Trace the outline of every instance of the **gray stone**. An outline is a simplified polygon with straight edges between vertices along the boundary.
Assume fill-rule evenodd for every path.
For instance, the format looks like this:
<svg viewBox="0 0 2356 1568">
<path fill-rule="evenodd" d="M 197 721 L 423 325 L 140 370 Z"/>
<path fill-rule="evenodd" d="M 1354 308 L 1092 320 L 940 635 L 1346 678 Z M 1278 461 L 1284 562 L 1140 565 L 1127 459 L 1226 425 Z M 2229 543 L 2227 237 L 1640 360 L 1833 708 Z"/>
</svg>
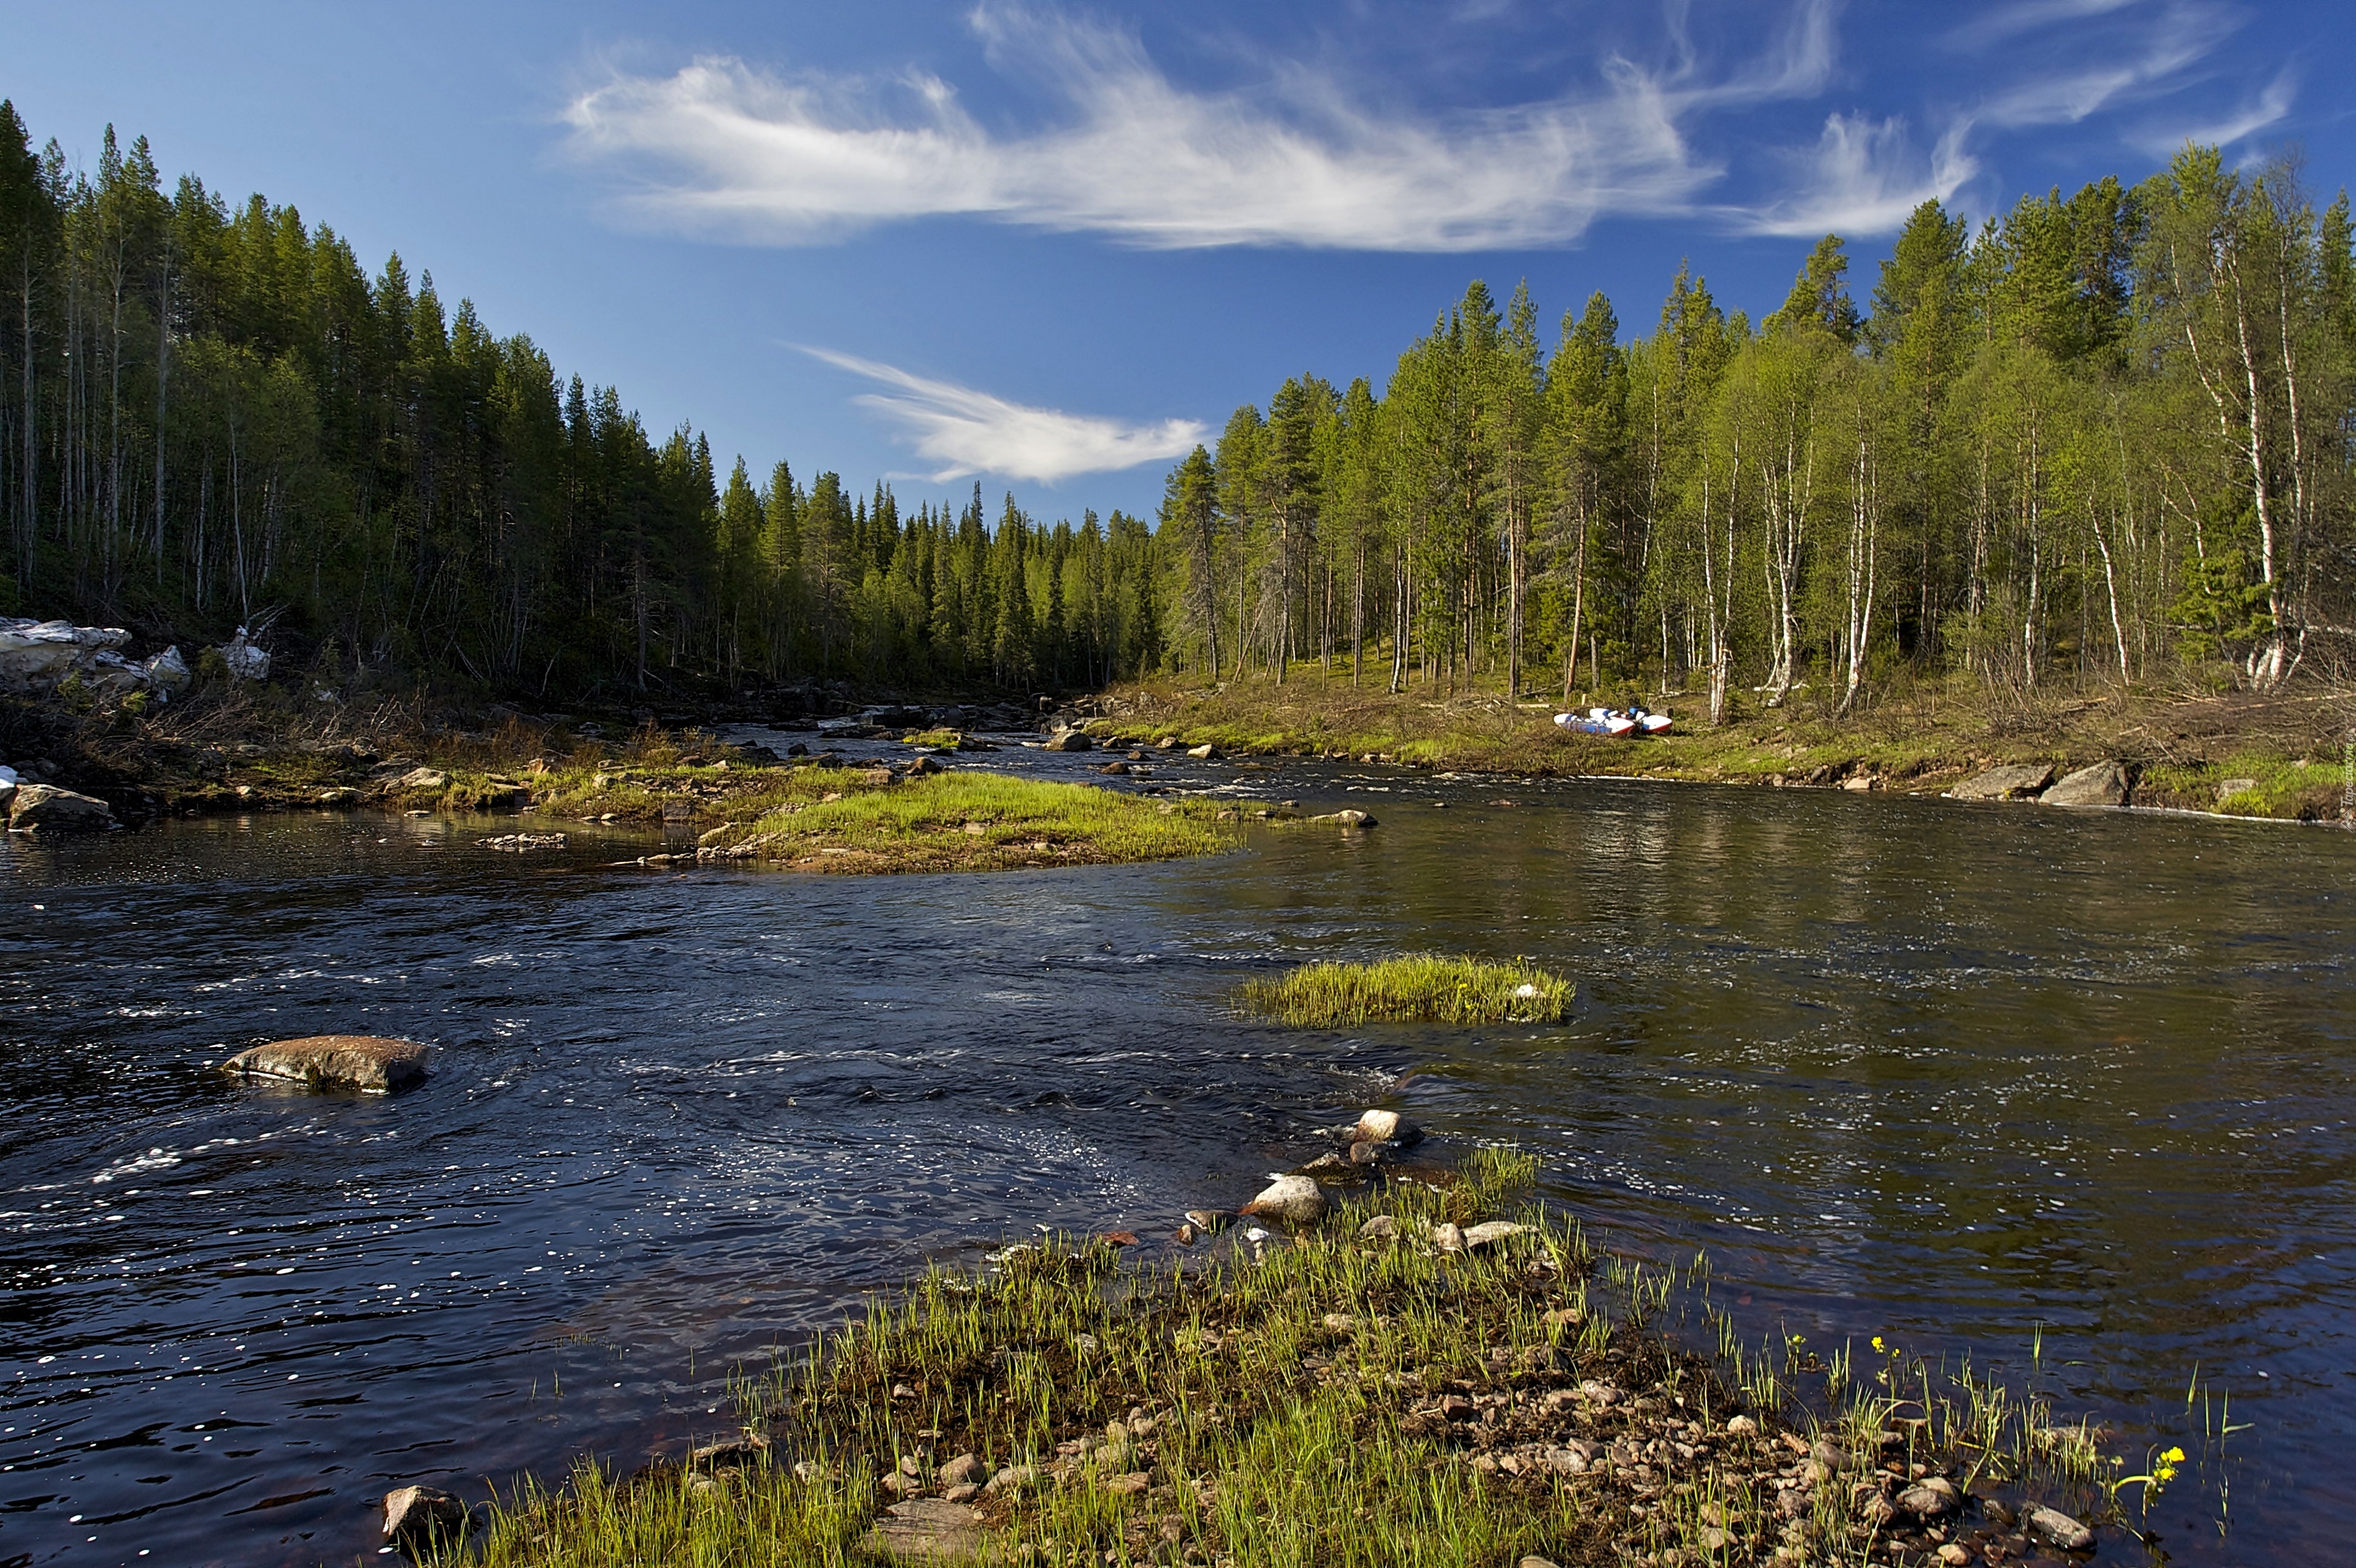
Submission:
<svg viewBox="0 0 2356 1568">
<path fill-rule="evenodd" d="M 1466 1251 L 1478 1250 L 1526 1233 L 1530 1227 L 1510 1221 L 1490 1221 L 1465 1228 L 1462 1232 L 1463 1245 Z"/>
<path fill-rule="evenodd" d="M 1328 1204 L 1321 1186 L 1312 1178 L 1295 1175 L 1281 1175 L 1272 1178 L 1269 1185 L 1243 1208 L 1246 1214 L 1298 1224 L 1311 1223 L 1323 1217 Z"/>
<path fill-rule="evenodd" d="M 2254 791 L 2259 788 L 2259 780 L 2248 777 L 2234 777 L 2220 781 L 2215 789 L 2215 798 L 2220 805 L 2233 795 Z"/>
<path fill-rule="evenodd" d="M 103 800 L 51 785 L 26 784 L 15 790 L 8 818 L 9 831 L 37 834 L 105 831 L 117 826 L 111 808 Z"/>
<path fill-rule="evenodd" d="M 449 1493 L 427 1486 L 409 1486 L 388 1492 L 383 1500 L 382 1536 L 388 1541 L 409 1550 L 452 1542 L 464 1533 L 469 1520 L 466 1508 Z"/>
<path fill-rule="evenodd" d="M 348 786 L 337 786 L 322 791 L 316 799 L 316 805 L 331 809 L 346 809 L 358 805 L 361 800 L 361 794 L 358 789 Z"/>
<path fill-rule="evenodd" d="M 863 1552 L 901 1563 L 958 1563 L 977 1561 L 982 1545 L 981 1517 L 972 1507 L 938 1499 L 920 1498 L 892 1504 L 860 1543 Z"/>
<path fill-rule="evenodd" d="M 1395 1240 L 1400 1232 L 1397 1220 L 1391 1215 L 1376 1215 L 1365 1221 L 1357 1232 L 1358 1239 L 1363 1242 Z"/>
<path fill-rule="evenodd" d="M 988 1479 L 989 1472 L 983 1461 L 975 1454 L 968 1453 L 953 1458 L 940 1467 L 937 1473 L 938 1482 L 947 1489 Z"/>
<path fill-rule="evenodd" d="M 939 773 L 944 771 L 943 766 L 929 756 L 918 756 L 910 763 L 906 771 L 913 776 L 923 776 Z"/>
<path fill-rule="evenodd" d="M 1368 813 L 1352 807 L 1333 813 L 1313 816 L 1308 819 L 1312 822 L 1337 826 L 1344 828 L 1363 830 L 1378 827 L 1378 821 Z"/>
<path fill-rule="evenodd" d="M 1919 1482 L 1901 1492 L 1897 1501 L 1901 1509 L 1921 1520 L 1933 1520 L 1954 1511 L 1960 1505 L 1960 1497 L 1955 1488 L 1943 1477 L 1934 1476 Z"/>
<path fill-rule="evenodd" d="M 1033 1488 L 1037 1483 L 1038 1474 L 1035 1467 L 1026 1465 L 1007 1467 L 996 1472 L 986 1484 L 984 1489 L 987 1493 L 995 1494 L 1024 1491 Z"/>
<path fill-rule="evenodd" d="M 2054 771 L 2051 764 L 2018 764 L 1994 767 L 1955 786 L 1949 792 L 1953 798 L 1967 800 L 2016 799 L 2038 795 L 2052 783 Z"/>
<path fill-rule="evenodd" d="M 2072 1517 L 2048 1507 L 2040 1506 L 2029 1509 L 2024 1521 L 2029 1533 L 2040 1541 L 2064 1551 L 2086 1551 L 2094 1545 L 2094 1533 L 2088 1527 Z"/>
<path fill-rule="evenodd" d="M 315 1090 L 355 1089 L 373 1093 L 393 1093 L 425 1078 L 428 1051 L 424 1046 L 402 1040 L 338 1035 L 275 1041 L 237 1053 L 222 1063 L 222 1070 L 242 1075 L 303 1083 Z"/>
<path fill-rule="evenodd" d="M 1430 1228 L 1430 1237 L 1434 1246 L 1442 1253 L 1462 1253 L 1466 1250 L 1465 1232 L 1456 1223 L 1445 1221 Z"/>
<path fill-rule="evenodd" d="M 1094 741 L 1084 731 L 1068 730 L 1058 733 L 1044 743 L 1044 750 L 1060 752 L 1083 752 L 1094 750 Z"/>
<path fill-rule="evenodd" d="M 2125 805 L 2129 794 L 2126 769 L 2116 761 L 2104 761 L 2066 774 L 2038 796 L 2041 805 L 2086 807 Z"/>
<path fill-rule="evenodd" d="M 1394 1143 L 1403 1146 L 1411 1145 L 1420 1140 L 1423 1135 L 1418 1127 L 1397 1111 L 1380 1109 L 1365 1111 L 1347 1132 L 1352 1143 Z"/>
<path fill-rule="evenodd" d="M 448 781 L 447 773 L 433 768 L 421 766 L 403 775 L 395 782 L 395 787 L 405 790 L 437 790 L 446 787 Z"/>
<path fill-rule="evenodd" d="M 1191 758 L 1201 760 L 1217 760 L 1222 754 L 1215 746 L 1206 743 L 1187 749 L 1187 755 Z"/>
</svg>

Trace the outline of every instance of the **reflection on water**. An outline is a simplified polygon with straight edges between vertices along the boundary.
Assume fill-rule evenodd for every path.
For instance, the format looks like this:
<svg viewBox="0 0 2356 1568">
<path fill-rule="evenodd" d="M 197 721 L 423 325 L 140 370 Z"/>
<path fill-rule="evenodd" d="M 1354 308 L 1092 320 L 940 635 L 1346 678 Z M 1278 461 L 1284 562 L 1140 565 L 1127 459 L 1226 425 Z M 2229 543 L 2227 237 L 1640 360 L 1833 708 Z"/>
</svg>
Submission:
<svg viewBox="0 0 2356 1568">
<path fill-rule="evenodd" d="M 481 825 L 369 817 L 220 820 L 0 854 L 0 1562 L 317 1563 L 371 1550 L 375 1499 L 414 1479 L 470 1493 L 590 1450 L 624 1463 L 725 1423 L 724 1372 L 838 1315 L 860 1292 L 1037 1225 L 1157 1229 L 1187 1206 L 1234 1200 L 1339 1109 L 1393 1096 L 1443 1136 L 1514 1138 L 1545 1152 L 1551 1190 L 1625 1246 L 1670 1257 L 1706 1244 L 1747 1328 L 1887 1336 L 2023 1374 L 2036 1326 L 2063 1405 L 2176 1438 L 2193 1368 L 2233 1395 L 2233 1537 L 2217 1536 L 2214 1493 L 2179 1485 L 2153 1519 L 2178 1561 L 2296 1563 L 2339 1551 L 2356 1512 L 2329 1461 L 2351 1440 L 2348 885 L 2356 841 L 2330 832 L 1847 796 L 1621 784 L 1452 781 L 1290 764 L 1258 773 L 1178 762 L 1145 783 L 1375 808 L 1376 833 L 1281 830 L 1215 864 L 871 880 L 611 869 L 645 839 L 593 833 L 552 857 L 477 851 Z M 1562 1029 L 1291 1035 L 1227 1019 L 1218 999 L 1252 965 L 1416 948 L 1530 956 L 1581 978 L 1576 1017 Z M 394 1102 L 241 1088 L 207 1066 L 250 1040 L 333 1030 L 410 1034 L 439 1048 L 434 1080 Z M 990 764 L 1076 774 L 1092 760 L 1009 749 Z"/>
</svg>

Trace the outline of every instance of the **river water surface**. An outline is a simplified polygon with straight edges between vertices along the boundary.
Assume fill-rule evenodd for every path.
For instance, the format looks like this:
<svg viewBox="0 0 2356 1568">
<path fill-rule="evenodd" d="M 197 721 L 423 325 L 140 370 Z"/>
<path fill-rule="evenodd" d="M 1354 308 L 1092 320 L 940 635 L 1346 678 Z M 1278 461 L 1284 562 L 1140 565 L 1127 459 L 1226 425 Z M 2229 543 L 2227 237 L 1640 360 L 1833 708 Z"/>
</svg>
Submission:
<svg viewBox="0 0 2356 1568">
<path fill-rule="evenodd" d="M 725 1378 L 920 1268 L 1041 1227 L 1167 1229 L 1184 1207 L 1228 1207 L 1310 1151 L 1303 1132 L 1372 1102 L 1403 1106 L 1450 1147 L 1511 1138 L 1544 1156 L 1547 1189 L 1619 1248 L 1667 1261 L 1710 1250 L 1718 1297 L 1753 1338 L 1776 1328 L 1962 1355 L 2114 1424 L 2127 1453 L 2178 1441 L 2196 1458 L 2147 1521 L 2174 1562 L 2284 1564 L 2356 1560 L 2356 1082 L 2351 1082 L 2356 834 L 2148 816 L 1609 781 L 1519 783 L 1300 763 L 1262 769 L 1174 762 L 1145 784 L 1373 810 L 1373 834 L 1258 830 L 1239 854 L 1180 865 L 874 880 L 613 868 L 648 838 L 577 828 L 566 851 L 517 858 L 475 848 L 499 822 L 352 816 L 212 818 L 91 840 L 0 846 L 0 1565 L 375 1562 L 378 1499 L 419 1480 L 477 1497 L 591 1453 L 625 1467 L 729 1424 Z M 1291 1033 L 1235 1020 L 1222 1000 L 1240 978 L 1281 963 L 1403 950 L 1527 955 L 1580 981 L 1575 1017 L 1561 1029 Z M 239 1086 L 209 1065 L 256 1040 L 326 1032 L 404 1034 L 437 1048 L 434 1077 L 399 1099 L 313 1096 Z M 1009 748 L 990 765 L 1077 774 L 1094 759 Z M 2207 1444 L 2194 1379 L 2246 1431 Z"/>
</svg>

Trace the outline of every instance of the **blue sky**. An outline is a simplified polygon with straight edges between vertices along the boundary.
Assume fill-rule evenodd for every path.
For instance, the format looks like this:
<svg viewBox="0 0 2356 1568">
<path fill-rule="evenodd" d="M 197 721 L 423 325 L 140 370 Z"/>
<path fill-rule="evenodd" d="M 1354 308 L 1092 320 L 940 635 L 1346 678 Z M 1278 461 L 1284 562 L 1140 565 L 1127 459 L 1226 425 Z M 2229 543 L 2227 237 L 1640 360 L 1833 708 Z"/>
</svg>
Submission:
<svg viewBox="0 0 2356 1568">
<path fill-rule="evenodd" d="M 1895 224 L 1927 194 L 1976 217 L 2046 187 L 2148 173 L 2188 136 L 2224 143 L 2237 160 L 2301 146 L 2319 193 L 2347 184 L 2356 151 L 2356 6 L 2214 0 L 2025 0 L 1982 5 L 1497 0 L 1160 5 L 687 4 L 40 5 L 0 5 L 0 82 L 35 133 L 94 164 L 102 126 L 149 137 L 168 176 L 191 170 L 235 198 L 256 189 L 348 236 L 372 268 L 393 248 L 501 331 L 528 331 L 567 373 L 615 384 L 657 431 L 690 420 L 728 457 L 836 470 L 859 489 L 888 475 L 905 501 L 1009 488 L 1037 516 L 1154 507 L 1171 455 L 1294 372 L 1381 379 L 1402 347 L 1478 275 L 1501 296 L 1526 277 L 1549 328 L 1600 287 L 1629 330 L 1648 330 L 1681 257 L 1732 307 L 1772 309 L 1817 234 L 1848 235 L 1861 298 Z"/>
</svg>

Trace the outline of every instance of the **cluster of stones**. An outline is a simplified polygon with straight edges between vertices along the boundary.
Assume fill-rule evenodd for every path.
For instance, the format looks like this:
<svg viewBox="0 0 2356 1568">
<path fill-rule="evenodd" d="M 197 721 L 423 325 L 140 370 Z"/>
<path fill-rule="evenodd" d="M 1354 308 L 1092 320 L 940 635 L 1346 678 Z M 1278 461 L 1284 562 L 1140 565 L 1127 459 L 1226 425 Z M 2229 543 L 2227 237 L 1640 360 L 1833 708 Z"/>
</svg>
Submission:
<svg viewBox="0 0 2356 1568">
<path fill-rule="evenodd" d="M 2125 765 L 2115 761 L 2102 761 L 2056 778 L 2056 769 L 2050 763 L 2005 765 L 1987 770 L 1948 791 L 1952 798 L 1965 800 L 2032 800 L 2044 805 L 2066 806 L 2122 806 L 2129 801 L 2131 782 Z"/>
</svg>

